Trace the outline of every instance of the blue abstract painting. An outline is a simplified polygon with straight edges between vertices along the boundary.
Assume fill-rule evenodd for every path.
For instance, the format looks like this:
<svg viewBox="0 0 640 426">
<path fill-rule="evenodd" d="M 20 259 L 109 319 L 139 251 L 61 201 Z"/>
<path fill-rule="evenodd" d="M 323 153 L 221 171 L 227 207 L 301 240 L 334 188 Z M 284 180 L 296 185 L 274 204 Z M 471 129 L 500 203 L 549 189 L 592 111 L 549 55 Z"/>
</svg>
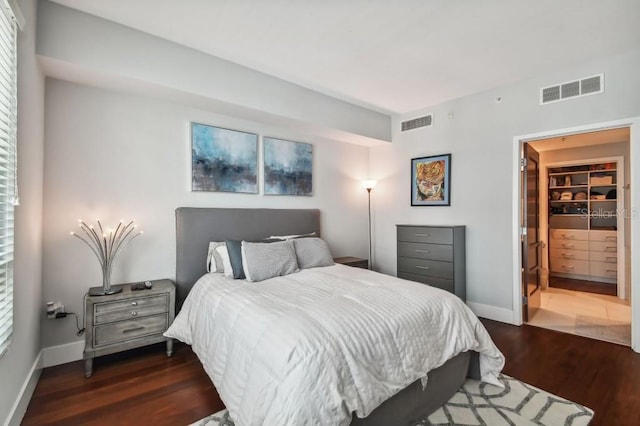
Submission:
<svg viewBox="0 0 640 426">
<path fill-rule="evenodd" d="M 311 144 L 264 137 L 264 195 L 289 195 L 312 196 L 312 173 L 313 153 Z"/>
<path fill-rule="evenodd" d="M 192 145 L 192 191 L 204 191 L 250 193 L 257 193 L 257 156 L 258 136 L 254 134 L 195 123 L 191 124 Z"/>
</svg>

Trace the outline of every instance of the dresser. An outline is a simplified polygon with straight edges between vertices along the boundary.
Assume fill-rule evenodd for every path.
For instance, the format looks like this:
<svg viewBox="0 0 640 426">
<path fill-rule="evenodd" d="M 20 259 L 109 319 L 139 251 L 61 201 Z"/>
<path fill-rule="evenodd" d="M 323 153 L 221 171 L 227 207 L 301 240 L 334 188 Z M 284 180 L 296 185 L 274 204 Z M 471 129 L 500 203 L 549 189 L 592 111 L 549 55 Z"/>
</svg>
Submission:
<svg viewBox="0 0 640 426">
<path fill-rule="evenodd" d="M 463 300 L 466 300 L 465 233 L 465 226 L 437 226 L 397 225 L 397 277 L 422 283 L 448 291 L 455 294 Z"/>
<path fill-rule="evenodd" d="M 91 377 L 93 369 L 93 358 L 159 342 L 167 342 L 167 356 L 173 355 L 173 340 L 162 335 L 173 321 L 175 313 L 175 287 L 172 281 L 166 279 L 151 281 L 153 288 L 134 291 L 129 284 L 114 286 L 122 288 L 122 292 L 113 295 L 87 296 L 85 304 L 86 331 L 85 346 L 83 357 L 85 361 L 85 377 Z"/>
<path fill-rule="evenodd" d="M 351 256 L 344 257 L 338 257 L 333 259 L 335 263 L 342 264 L 348 266 L 360 268 L 364 269 L 368 269 L 368 261 L 369 260 Z"/>
<path fill-rule="evenodd" d="M 550 272 L 555 276 L 602 282 L 616 283 L 617 273 L 617 232 L 607 230 L 550 229 L 550 247 L 549 252 Z"/>
</svg>

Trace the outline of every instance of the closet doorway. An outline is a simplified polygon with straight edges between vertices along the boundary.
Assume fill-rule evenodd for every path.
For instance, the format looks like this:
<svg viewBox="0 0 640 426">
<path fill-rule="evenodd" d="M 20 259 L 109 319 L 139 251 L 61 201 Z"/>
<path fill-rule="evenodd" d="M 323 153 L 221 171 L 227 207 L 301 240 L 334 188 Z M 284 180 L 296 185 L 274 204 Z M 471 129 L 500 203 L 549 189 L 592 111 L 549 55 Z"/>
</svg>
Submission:
<svg viewBox="0 0 640 426">
<path fill-rule="evenodd" d="M 630 232 L 629 195 L 630 128 L 620 128 L 528 141 L 523 149 L 538 151 L 538 233 L 540 242 L 540 302 L 536 310 L 527 309 L 529 316 L 523 320 L 531 325 L 631 346 Z"/>
</svg>

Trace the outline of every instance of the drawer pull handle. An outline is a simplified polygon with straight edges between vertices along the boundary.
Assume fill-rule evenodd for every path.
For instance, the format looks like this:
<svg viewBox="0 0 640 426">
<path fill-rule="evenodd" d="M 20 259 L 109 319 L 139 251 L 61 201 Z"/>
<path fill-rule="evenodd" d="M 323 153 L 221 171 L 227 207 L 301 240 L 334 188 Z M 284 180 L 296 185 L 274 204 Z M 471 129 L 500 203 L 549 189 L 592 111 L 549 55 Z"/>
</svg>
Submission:
<svg viewBox="0 0 640 426">
<path fill-rule="evenodd" d="M 576 237 L 572 234 L 568 234 L 570 235 L 565 234 L 561 234 L 561 236 L 565 239 L 573 239 Z"/>
<path fill-rule="evenodd" d="M 138 314 L 136 311 L 131 311 L 131 316 L 136 317 Z"/>
<path fill-rule="evenodd" d="M 426 266 L 422 266 L 416 265 L 416 268 L 420 269 L 429 270 L 430 270 L 430 267 Z"/>
<path fill-rule="evenodd" d="M 563 243 L 562 246 L 565 248 L 574 248 L 574 244 L 567 244 Z"/>
<path fill-rule="evenodd" d="M 137 306 L 138 303 L 136 301 L 132 301 L 131 304 L 131 306 Z"/>
<path fill-rule="evenodd" d="M 575 257 L 576 256 L 572 254 L 562 253 L 562 257 L 568 259 L 574 259 Z"/>
<path fill-rule="evenodd" d="M 145 327 L 144 326 L 140 326 L 138 327 L 137 327 L 121 331 L 124 333 L 124 334 L 139 331 L 144 330 Z"/>
<path fill-rule="evenodd" d="M 614 250 L 614 251 L 618 248 L 614 246 L 608 246 L 604 248 L 606 249 L 604 250 Z"/>
<path fill-rule="evenodd" d="M 430 237 L 430 234 L 426 234 L 416 233 L 415 235 L 419 237 Z"/>
<path fill-rule="evenodd" d="M 418 253 L 425 253 L 427 254 L 431 252 L 428 250 L 422 250 L 416 249 L 415 252 Z"/>
<path fill-rule="evenodd" d="M 606 269 L 606 272 L 611 273 L 617 273 L 617 270 Z"/>
<path fill-rule="evenodd" d="M 615 236 L 606 236 L 604 240 L 607 241 L 617 241 L 617 237 Z"/>
<path fill-rule="evenodd" d="M 562 265 L 562 268 L 565 269 L 575 269 L 575 267 L 573 266 Z"/>
</svg>

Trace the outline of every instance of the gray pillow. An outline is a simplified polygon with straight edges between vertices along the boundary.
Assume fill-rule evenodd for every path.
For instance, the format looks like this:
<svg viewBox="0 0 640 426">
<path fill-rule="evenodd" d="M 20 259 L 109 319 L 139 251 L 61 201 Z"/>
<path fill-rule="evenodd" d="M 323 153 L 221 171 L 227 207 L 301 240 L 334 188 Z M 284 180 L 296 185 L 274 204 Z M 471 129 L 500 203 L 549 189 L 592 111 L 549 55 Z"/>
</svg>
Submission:
<svg viewBox="0 0 640 426">
<path fill-rule="evenodd" d="M 242 241 L 242 260 L 244 272 L 247 280 L 255 282 L 264 280 L 274 277 L 287 275 L 298 271 L 295 249 L 292 241 L 287 241 L 267 243 L 255 243 Z"/>
<path fill-rule="evenodd" d="M 300 269 L 326 266 L 330 266 L 334 264 L 333 258 L 325 241 L 319 238 L 302 238 L 292 240 L 294 244 L 298 265 Z"/>
</svg>

